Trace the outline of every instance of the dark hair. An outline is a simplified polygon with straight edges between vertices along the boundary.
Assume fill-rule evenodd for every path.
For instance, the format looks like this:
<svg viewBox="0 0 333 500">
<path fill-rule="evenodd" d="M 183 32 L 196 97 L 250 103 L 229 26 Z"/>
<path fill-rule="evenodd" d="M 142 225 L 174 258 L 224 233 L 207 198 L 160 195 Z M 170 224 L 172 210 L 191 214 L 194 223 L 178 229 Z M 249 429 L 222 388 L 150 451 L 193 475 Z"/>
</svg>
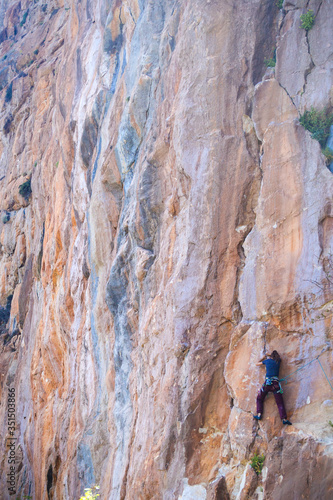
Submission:
<svg viewBox="0 0 333 500">
<path fill-rule="evenodd" d="M 281 363 L 281 358 L 279 354 L 275 349 L 271 354 L 270 357 L 275 361 L 279 363 L 280 361 Z"/>
</svg>

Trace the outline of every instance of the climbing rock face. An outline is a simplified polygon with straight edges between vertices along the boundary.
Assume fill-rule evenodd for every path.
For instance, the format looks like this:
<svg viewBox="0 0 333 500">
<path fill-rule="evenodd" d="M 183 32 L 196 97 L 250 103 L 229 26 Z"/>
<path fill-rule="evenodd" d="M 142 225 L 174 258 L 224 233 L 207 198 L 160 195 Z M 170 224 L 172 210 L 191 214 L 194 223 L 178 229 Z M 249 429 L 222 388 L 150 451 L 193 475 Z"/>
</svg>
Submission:
<svg viewBox="0 0 333 500">
<path fill-rule="evenodd" d="M 48 0 L 0 0 L 0 395 L 0 483 L 2 499 L 30 497 L 37 499 L 79 499 L 85 489 L 99 484 L 102 500 L 155 500 L 332 499 L 333 482 L 332 314 L 333 310 L 333 180 L 318 142 L 299 123 L 300 114 L 312 108 L 333 108 L 332 55 L 333 3 L 329 0 L 285 0 L 281 2 L 257 0 Z M 276 348 L 282 357 L 281 378 L 303 367 L 282 384 L 290 426 L 282 426 L 272 395 L 266 399 L 263 421 L 254 420 L 256 394 L 264 380 L 264 369 L 256 366 L 258 359 Z M 312 9 L 316 20 L 310 32 L 301 28 L 301 15 Z M 255 472 L 253 458 L 264 455 L 264 463 Z M 275 68 L 264 64 L 276 57 Z"/>
</svg>

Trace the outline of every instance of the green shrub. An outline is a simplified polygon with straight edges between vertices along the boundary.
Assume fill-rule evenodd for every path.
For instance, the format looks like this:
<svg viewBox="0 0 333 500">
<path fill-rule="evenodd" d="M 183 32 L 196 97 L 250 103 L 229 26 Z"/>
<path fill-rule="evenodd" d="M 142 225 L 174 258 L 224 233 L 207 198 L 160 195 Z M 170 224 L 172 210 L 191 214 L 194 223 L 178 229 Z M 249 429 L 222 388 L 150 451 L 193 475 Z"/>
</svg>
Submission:
<svg viewBox="0 0 333 500">
<path fill-rule="evenodd" d="M 276 47 L 273 52 L 273 56 L 271 58 L 267 59 L 264 60 L 264 65 L 265 63 L 266 67 L 275 67 L 276 63 Z"/>
<path fill-rule="evenodd" d="M 85 495 L 80 497 L 80 500 L 94 500 L 98 498 L 100 496 L 98 492 L 99 488 L 99 486 L 95 486 L 92 488 L 85 488 Z"/>
<path fill-rule="evenodd" d="M 19 186 L 19 194 L 24 198 L 27 200 L 28 200 L 32 192 L 31 187 L 31 179 L 28 180 Z"/>
<path fill-rule="evenodd" d="M 283 1 L 285 0 L 277 0 L 276 4 L 279 9 L 282 9 L 283 5 Z"/>
<path fill-rule="evenodd" d="M 327 164 L 331 164 L 333 161 L 333 150 L 328 147 L 325 147 L 322 151 L 322 152 L 326 158 L 326 160 Z"/>
<path fill-rule="evenodd" d="M 264 62 L 267 68 L 268 67 L 275 67 L 276 63 L 276 60 L 273 58 L 268 58 L 270 59 L 265 59 Z"/>
<path fill-rule="evenodd" d="M 265 460 L 265 456 L 263 455 L 259 455 L 256 453 L 255 453 L 251 460 L 250 464 L 258 476 L 261 472 L 262 472 L 264 460 Z"/>
<path fill-rule="evenodd" d="M 320 111 L 316 110 L 312 107 L 310 111 L 305 111 L 304 113 L 300 118 L 300 122 L 303 127 L 311 133 L 313 139 L 316 139 L 320 144 L 323 149 L 330 134 L 330 127 L 333 122 L 333 112 L 329 112 L 327 108 Z"/>
<path fill-rule="evenodd" d="M 333 423 L 330 419 L 329 422 L 328 422 L 331 427 L 333 427 Z"/>
<path fill-rule="evenodd" d="M 307 31 L 311 30 L 314 24 L 315 20 L 315 18 L 313 10 L 310 10 L 305 13 L 306 14 L 301 15 L 300 20 L 301 18 L 301 28 L 305 29 Z"/>
</svg>

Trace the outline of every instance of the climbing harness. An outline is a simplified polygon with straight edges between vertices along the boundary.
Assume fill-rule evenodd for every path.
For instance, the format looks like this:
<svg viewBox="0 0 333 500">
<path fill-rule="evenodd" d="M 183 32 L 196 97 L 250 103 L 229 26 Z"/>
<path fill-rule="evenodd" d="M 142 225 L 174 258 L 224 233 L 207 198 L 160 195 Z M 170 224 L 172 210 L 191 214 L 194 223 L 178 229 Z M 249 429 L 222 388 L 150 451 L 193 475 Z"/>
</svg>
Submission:
<svg viewBox="0 0 333 500">
<path fill-rule="evenodd" d="M 326 350 L 326 348 L 324 348 L 321 352 L 320 354 L 310 361 L 296 370 L 292 372 L 288 375 L 285 377 L 281 379 L 279 379 L 279 382 L 283 382 L 284 381 L 294 374 L 300 370 L 301 370 L 312 363 L 317 360 L 332 390 L 333 390 L 333 387 L 326 373 L 325 372 L 323 367 L 319 359 L 319 358 Z"/>
<path fill-rule="evenodd" d="M 266 377 L 265 381 L 265 385 L 273 385 L 274 381 L 279 383 L 279 390 L 275 392 L 283 394 L 283 391 L 280 382 L 279 378 L 275 376 L 272 377 Z"/>
</svg>

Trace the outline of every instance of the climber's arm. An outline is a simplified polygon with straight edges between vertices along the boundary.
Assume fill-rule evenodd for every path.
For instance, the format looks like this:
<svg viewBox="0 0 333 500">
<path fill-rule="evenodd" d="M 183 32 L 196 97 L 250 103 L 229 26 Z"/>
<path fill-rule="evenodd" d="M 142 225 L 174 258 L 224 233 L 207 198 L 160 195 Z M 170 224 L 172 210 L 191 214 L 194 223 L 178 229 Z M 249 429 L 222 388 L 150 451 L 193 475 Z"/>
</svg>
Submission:
<svg viewBox="0 0 333 500">
<path fill-rule="evenodd" d="M 256 363 L 256 366 L 264 366 L 262 364 L 263 360 L 267 357 L 266 356 L 265 354 L 259 361 L 260 362 Z"/>
</svg>

